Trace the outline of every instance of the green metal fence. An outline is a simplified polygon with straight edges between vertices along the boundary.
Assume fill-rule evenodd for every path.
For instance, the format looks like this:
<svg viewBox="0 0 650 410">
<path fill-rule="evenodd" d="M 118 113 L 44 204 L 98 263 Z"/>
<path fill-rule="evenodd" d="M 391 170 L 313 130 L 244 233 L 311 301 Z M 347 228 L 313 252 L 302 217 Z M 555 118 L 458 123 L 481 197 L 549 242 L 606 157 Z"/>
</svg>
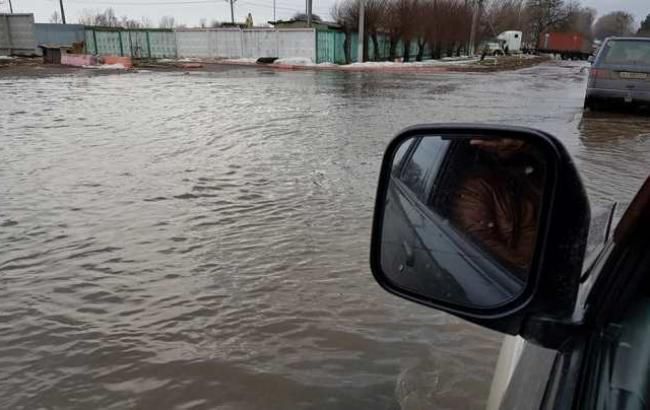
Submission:
<svg viewBox="0 0 650 410">
<path fill-rule="evenodd" d="M 174 30 L 158 29 L 126 29 L 95 27 L 86 27 L 85 33 L 86 49 L 88 53 L 99 55 L 109 55 L 130 56 L 136 58 L 173 58 L 177 57 L 176 38 Z"/>
<path fill-rule="evenodd" d="M 327 62 L 339 64 L 345 64 L 345 51 L 344 49 L 345 33 L 336 31 L 324 31 L 318 30 L 316 33 L 316 63 L 323 63 Z"/>
<path fill-rule="evenodd" d="M 316 32 L 316 49 L 317 63 L 322 63 L 327 62 L 339 64 L 346 64 L 345 53 L 345 33 L 336 31 L 322 31 L 320 30 Z M 387 35 L 381 34 L 377 36 L 377 46 L 378 52 L 375 56 L 375 44 L 371 37 L 368 37 L 366 46 L 369 61 L 384 61 L 389 59 L 390 55 L 390 40 Z M 350 54 L 351 62 L 358 62 L 358 34 L 352 33 L 350 37 Z M 415 40 L 410 43 L 409 52 L 409 61 L 415 61 L 418 53 L 418 44 Z M 400 58 L 404 57 L 404 43 L 400 41 L 396 44 L 395 53 L 395 58 Z M 423 59 L 430 59 L 432 54 L 429 47 L 425 46 L 423 55 Z"/>
</svg>

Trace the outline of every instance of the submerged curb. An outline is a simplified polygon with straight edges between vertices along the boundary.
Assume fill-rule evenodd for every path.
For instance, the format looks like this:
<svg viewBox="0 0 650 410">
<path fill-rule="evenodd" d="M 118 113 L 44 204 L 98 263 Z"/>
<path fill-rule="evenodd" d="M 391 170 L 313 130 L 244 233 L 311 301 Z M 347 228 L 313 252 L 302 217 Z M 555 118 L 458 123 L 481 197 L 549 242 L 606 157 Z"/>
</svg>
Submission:
<svg viewBox="0 0 650 410">
<path fill-rule="evenodd" d="M 422 73 L 436 73 L 452 71 L 447 67 L 431 67 L 421 66 L 417 67 L 383 66 L 352 66 L 324 65 L 311 65 L 277 64 L 259 64 L 255 63 L 223 60 L 214 63 L 214 64 L 234 66 L 240 66 L 258 68 L 269 68 L 277 70 L 295 71 L 299 70 L 306 71 L 324 71 L 347 72 L 390 72 L 409 73 L 413 72 Z"/>
<path fill-rule="evenodd" d="M 360 66 L 350 65 L 342 66 L 325 64 L 321 65 L 314 64 L 310 65 L 288 64 L 260 64 L 253 62 L 226 60 L 216 61 L 212 64 L 232 66 L 238 66 L 256 68 L 267 68 L 284 71 L 320 71 L 343 72 L 361 72 L 418 74 L 458 72 L 471 73 L 486 73 L 498 71 L 511 71 L 530 67 L 549 60 L 546 58 L 540 57 L 532 59 L 515 61 L 507 61 L 500 65 L 484 65 L 480 66 L 474 65 L 423 66 L 410 66 L 409 64 L 388 66 L 376 65 L 378 66 Z"/>
</svg>

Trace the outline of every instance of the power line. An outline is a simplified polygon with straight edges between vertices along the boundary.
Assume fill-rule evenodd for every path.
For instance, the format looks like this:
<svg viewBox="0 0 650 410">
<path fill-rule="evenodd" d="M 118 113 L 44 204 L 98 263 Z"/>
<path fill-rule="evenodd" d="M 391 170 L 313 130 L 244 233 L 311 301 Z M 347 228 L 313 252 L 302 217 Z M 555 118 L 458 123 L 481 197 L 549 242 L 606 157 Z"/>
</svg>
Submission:
<svg viewBox="0 0 650 410">
<path fill-rule="evenodd" d="M 104 1 L 101 0 L 97 1 L 73 0 L 66 0 L 71 3 L 86 4 L 99 4 L 119 6 L 129 6 L 133 5 L 135 6 L 158 5 L 180 5 L 211 4 L 215 4 L 214 0 L 201 0 L 179 1 L 165 1 L 143 2 L 126 2 Z"/>
<path fill-rule="evenodd" d="M 122 1 L 100 0 L 66 0 L 70 3 L 83 4 L 98 4 L 116 6 L 136 6 L 159 5 L 193 5 L 214 4 L 214 0 L 190 0 L 180 1 L 176 0 L 166 1 L 152 1 L 148 2 L 142 1 Z M 276 8 L 293 11 L 299 11 L 302 7 L 298 5 L 292 5 L 282 2 L 276 2 Z M 264 4 L 246 1 L 241 2 L 253 6 L 273 8 L 273 5 L 269 4 Z M 318 11 L 324 12 L 327 10 L 318 8 Z"/>
</svg>

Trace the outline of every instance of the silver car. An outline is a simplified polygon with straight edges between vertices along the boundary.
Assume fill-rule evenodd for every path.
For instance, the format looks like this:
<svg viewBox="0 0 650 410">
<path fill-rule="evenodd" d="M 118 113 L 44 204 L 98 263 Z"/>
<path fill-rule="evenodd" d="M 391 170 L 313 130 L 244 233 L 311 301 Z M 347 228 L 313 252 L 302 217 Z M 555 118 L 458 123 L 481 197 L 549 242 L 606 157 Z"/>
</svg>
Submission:
<svg viewBox="0 0 650 410">
<path fill-rule="evenodd" d="M 650 38 L 644 37 L 613 37 L 605 40 L 594 60 L 591 69 L 585 99 L 585 108 L 594 109 L 602 107 L 602 102 L 627 103 L 625 104 L 638 103 L 642 105 L 650 104 Z"/>
</svg>

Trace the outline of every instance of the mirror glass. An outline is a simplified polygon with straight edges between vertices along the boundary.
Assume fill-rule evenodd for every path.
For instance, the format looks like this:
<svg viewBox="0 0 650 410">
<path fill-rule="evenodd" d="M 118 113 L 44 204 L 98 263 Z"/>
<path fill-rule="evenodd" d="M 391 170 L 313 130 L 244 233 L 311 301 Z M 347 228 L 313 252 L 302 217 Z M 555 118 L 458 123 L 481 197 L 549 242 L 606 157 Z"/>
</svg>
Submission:
<svg viewBox="0 0 650 410">
<path fill-rule="evenodd" d="M 531 271 L 539 229 L 540 210 L 546 183 L 546 164 L 541 151 L 523 141 L 511 138 L 483 138 L 479 136 L 421 136 L 405 140 L 392 153 L 391 173 L 385 197 L 380 255 L 382 271 L 393 286 L 421 297 L 458 306 L 482 308 L 499 306 L 511 301 L 524 291 Z"/>
</svg>

